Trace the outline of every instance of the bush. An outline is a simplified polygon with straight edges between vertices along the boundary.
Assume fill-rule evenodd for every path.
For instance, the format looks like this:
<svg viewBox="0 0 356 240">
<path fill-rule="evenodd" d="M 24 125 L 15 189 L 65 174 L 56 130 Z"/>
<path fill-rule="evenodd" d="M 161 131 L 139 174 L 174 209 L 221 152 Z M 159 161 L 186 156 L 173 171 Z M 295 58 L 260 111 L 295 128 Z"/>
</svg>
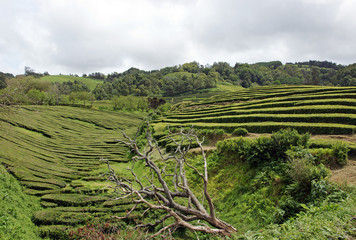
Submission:
<svg viewBox="0 0 356 240">
<path fill-rule="evenodd" d="M 288 129 L 283 129 L 271 135 L 272 143 L 272 148 L 275 152 L 277 158 L 283 158 L 286 156 L 285 154 L 288 149 L 291 149 L 292 146 L 297 146 L 303 148 L 308 148 L 309 144 L 308 142 L 310 138 L 310 134 L 300 134 L 294 129 L 286 128 Z"/>
<path fill-rule="evenodd" d="M 224 129 L 202 129 L 198 131 L 199 135 L 202 136 L 207 137 L 211 139 L 221 138 L 222 136 L 226 134 L 226 133 Z"/>
<path fill-rule="evenodd" d="M 313 165 L 314 159 L 312 155 L 307 151 L 299 150 L 301 151 L 296 152 L 292 151 L 288 152 L 289 161 L 287 164 L 287 174 L 294 182 L 298 183 L 298 185 L 303 187 L 304 188 L 310 188 L 311 181 L 313 177 L 313 170 L 314 166 Z"/>
<path fill-rule="evenodd" d="M 108 239 L 106 240 L 116 239 L 115 235 L 119 234 L 119 229 L 114 225 L 110 223 L 104 223 L 104 224 L 97 221 L 93 221 L 92 223 L 89 223 L 83 227 L 78 228 L 76 231 L 72 230 L 69 234 L 70 239 L 76 240 L 77 239 Z"/>
<path fill-rule="evenodd" d="M 48 195 L 43 195 L 41 199 L 42 200 L 55 203 L 61 206 L 84 206 L 90 204 L 95 204 L 103 202 L 107 200 L 107 198 L 103 196 L 91 196 L 80 194 L 46 194 Z"/>
<path fill-rule="evenodd" d="M 250 145 L 252 144 L 252 140 L 248 139 L 245 139 L 241 137 L 237 137 L 239 138 L 232 138 L 217 142 L 216 146 L 217 146 L 218 153 L 219 152 L 225 155 L 232 155 L 236 156 L 240 159 L 242 160 L 246 160 L 250 151 L 249 149 L 251 148 Z"/>
<path fill-rule="evenodd" d="M 277 161 L 284 162 L 287 156 L 286 151 L 295 147 L 299 147 L 303 149 L 308 147 L 309 134 L 298 134 L 297 130 L 287 129 L 283 129 L 273 134 L 272 133 L 271 137 L 260 137 L 254 140 L 245 139 L 243 138 L 234 138 L 221 141 L 217 143 L 217 149 L 222 153 L 230 155 L 235 155 L 240 159 L 248 162 L 250 165 L 255 166 L 270 162 Z"/>
<path fill-rule="evenodd" d="M 172 104 L 170 103 L 166 103 L 162 105 L 160 105 L 157 109 L 157 111 L 162 114 L 167 112 L 171 110 L 172 106 Z"/>
<path fill-rule="evenodd" d="M 339 165 L 343 166 L 347 164 L 348 157 L 348 153 L 349 149 L 345 143 L 340 142 L 335 144 L 332 147 L 332 151 L 333 155 L 336 159 L 336 161 Z"/>
<path fill-rule="evenodd" d="M 335 157 L 333 156 L 333 152 L 331 148 L 320 148 L 316 149 L 311 149 L 309 150 L 311 154 L 312 154 L 314 158 L 315 164 L 321 164 L 319 163 L 325 164 L 329 166 L 334 165 L 336 161 L 335 162 Z"/>
<path fill-rule="evenodd" d="M 240 127 L 236 129 L 235 129 L 232 134 L 238 136 L 246 136 L 248 134 L 248 130 L 244 128 L 240 128 Z"/>
<path fill-rule="evenodd" d="M 328 176 L 329 170 L 322 164 L 314 165 L 315 159 L 307 149 L 302 149 L 298 147 L 287 151 L 288 159 L 287 168 L 286 172 L 287 178 L 291 184 L 287 188 L 292 195 L 301 202 L 305 202 L 309 200 L 315 200 L 319 201 L 319 198 L 325 194 L 321 192 L 325 190 L 325 187 L 327 183 L 324 179 Z M 322 186 L 317 189 L 316 186 Z M 330 193 L 326 190 L 326 194 Z"/>
<path fill-rule="evenodd" d="M 78 211 L 65 211 L 65 209 L 61 208 L 49 208 L 44 210 L 43 210 L 35 212 L 35 213 L 33 217 L 33 222 L 38 225 L 70 225 L 74 226 L 79 224 L 83 224 L 88 221 L 92 220 L 96 217 L 105 217 L 107 213 L 103 212 L 82 212 L 86 210 Z"/>
<path fill-rule="evenodd" d="M 41 226 L 40 229 L 40 234 L 42 238 L 47 238 L 61 240 L 67 240 L 68 238 L 68 232 L 67 232 L 69 227 L 65 225 L 54 225 L 52 226 Z"/>
</svg>

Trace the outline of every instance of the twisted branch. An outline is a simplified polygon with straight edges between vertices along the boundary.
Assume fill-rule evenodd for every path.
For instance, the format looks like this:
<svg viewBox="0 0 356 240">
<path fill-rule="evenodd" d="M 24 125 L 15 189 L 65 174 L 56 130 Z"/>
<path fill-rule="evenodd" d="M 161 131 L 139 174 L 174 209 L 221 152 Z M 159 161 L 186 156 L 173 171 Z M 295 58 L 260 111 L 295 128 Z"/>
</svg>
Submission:
<svg viewBox="0 0 356 240">
<path fill-rule="evenodd" d="M 159 147 L 157 141 L 152 137 L 149 122 L 146 133 L 147 145 L 147 149 L 140 150 L 137 145 L 137 133 L 135 139 L 132 139 L 123 132 L 123 135 L 126 140 L 115 140 L 119 143 L 126 145 L 136 154 L 132 159 L 132 166 L 128 168 L 139 188 L 135 188 L 133 183 L 127 179 L 118 178 L 113 169 L 107 161 L 109 171 L 107 174 L 110 181 L 114 183 L 115 192 L 120 196 L 117 199 L 132 197 L 135 205 L 124 217 L 115 217 L 121 219 L 127 218 L 136 208 L 138 204 L 143 204 L 152 210 L 162 210 L 167 213 L 162 217 L 153 223 L 140 224 L 135 227 L 156 227 L 163 223 L 169 219 L 174 219 L 173 224 L 170 220 L 169 225 L 159 228 L 156 233 L 147 238 L 153 238 L 158 236 L 163 233 L 171 234 L 179 227 L 185 227 L 193 231 L 200 231 L 213 234 L 228 235 L 237 231 L 234 227 L 216 217 L 215 210 L 212 200 L 208 192 L 208 166 L 205 154 L 202 145 L 204 140 L 200 141 L 198 137 L 191 128 L 187 133 L 183 128 L 177 133 L 170 133 L 167 139 L 171 140 L 176 146 L 174 153 L 170 154 L 164 154 Z M 203 181 L 203 197 L 208 203 L 208 211 L 190 188 L 185 168 L 186 166 L 196 172 Z M 193 143 L 197 143 L 201 150 L 203 162 L 203 169 L 201 172 L 198 168 L 187 162 L 186 156 Z M 142 161 L 151 173 L 151 179 L 146 175 L 149 184 L 143 183 L 134 171 L 135 163 Z M 174 166 L 171 170 L 174 173 L 167 173 L 168 164 L 173 162 Z M 152 155 L 156 150 L 161 160 L 154 160 Z M 158 166 L 159 161 L 165 163 L 163 169 Z M 171 179 L 171 185 L 165 179 Z M 184 145 L 188 140 L 188 145 Z"/>
</svg>

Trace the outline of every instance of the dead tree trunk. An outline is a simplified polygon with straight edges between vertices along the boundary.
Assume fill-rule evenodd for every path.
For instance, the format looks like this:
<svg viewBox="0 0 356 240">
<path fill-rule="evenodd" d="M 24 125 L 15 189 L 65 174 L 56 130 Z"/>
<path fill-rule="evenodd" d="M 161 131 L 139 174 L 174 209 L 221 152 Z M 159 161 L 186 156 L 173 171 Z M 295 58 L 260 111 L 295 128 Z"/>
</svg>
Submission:
<svg viewBox="0 0 356 240">
<path fill-rule="evenodd" d="M 120 195 L 115 199 L 120 199 L 133 197 L 135 205 L 124 217 L 115 217 L 121 219 L 128 217 L 136 208 L 139 203 L 145 204 L 148 208 L 147 210 L 162 210 L 167 213 L 160 219 L 153 223 L 137 225 L 136 227 L 155 227 L 162 223 L 170 222 L 166 226 L 162 226 L 156 233 L 152 234 L 149 238 L 153 238 L 162 234 L 169 235 L 179 227 L 185 227 L 193 231 L 198 231 L 226 236 L 237 231 L 234 227 L 216 217 L 213 203 L 207 189 L 208 185 L 208 166 L 206 157 L 203 150 L 202 143 L 192 128 L 186 132 L 182 129 L 177 133 L 171 133 L 167 136 L 176 146 L 174 153 L 168 154 L 164 154 L 159 147 L 155 139 L 152 137 L 149 124 L 146 132 L 147 146 L 143 151 L 138 148 L 136 139 L 131 139 L 124 132 L 123 134 L 126 140 L 117 140 L 117 142 L 122 143 L 129 147 L 137 155 L 132 158 L 132 166 L 129 170 L 134 178 L 134 183 L 128 180 L 118 177 L 108 162 L 109 174 L 109 180 L 115 184 L 115 192 Z M 203 185 L 203 200 L 199 200 L 190 187 L 186 172 L 187 167 L 191 169 L 201 178 Z M 188 162 L 186 156 L 193 143 L 197 144 L 201 150 L 203 165 L 203 169 L 199 169 Z M 146 177 L 146 184 L 134 172 L 134 164 L 142 160 L 150 173 L 150 177 Z M 161 159 L 153 160 L 152 155 L 156 150 Z M 159 160 L 164 163 L 164 167 L 160 168 Z M 166 166 L 173 167 L 169 173 Z M 204 198 L 207 204 L 204 205 Z M 134 185 L 139 186 L 135 189 Z"/>
</svg>

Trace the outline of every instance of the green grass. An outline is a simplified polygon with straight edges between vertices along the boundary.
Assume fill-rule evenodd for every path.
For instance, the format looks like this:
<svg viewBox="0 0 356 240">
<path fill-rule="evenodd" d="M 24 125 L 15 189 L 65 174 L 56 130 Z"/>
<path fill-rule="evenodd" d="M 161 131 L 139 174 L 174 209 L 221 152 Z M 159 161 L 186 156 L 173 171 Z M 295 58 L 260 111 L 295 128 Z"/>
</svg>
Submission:
<svg viewBox="0 0 356 240">
<path fill-rule="evenodd" d="M 93 90 L 96 86 L 98 84 L 103 82 L 103 81 L 95 79 L 89 78 L 77 77 L 73 76 L 61 75 L 49 75 L 51 76 L 46 76 L 39 78 L 44 81 L 57 82 L 61 83 L 63 82 L 70 81 L 74 82 L 74 80 L 78 80 L 83 82 L 87 85 L 90 90 Z"/>
<path fill-rule="evenodd" d="M 354 239 L 356 236 L 354 220 L 350 220 L 353 218 L 356 211 L 355 207 L 356 205 L 356 194 L 352 193 L 348 199 L 338 204 L 325 204 L 319 207 L 310 207 L 307 212 L 301 212 L 297 217 L 286 222 L 280 225 L 274 224 L 258 231 L 249 231 L 235 238 L 238 239 L 264 239 L 268 240 L 273 239 L 289 240 L 310 239 L 320 240 L 329 239 Z"/>
<path fill-rule="evenodd" d="M 2 165 L 0 165 L 0 239 L 5 240 L 18 240 L 22 239 L 27 240 L 31 240 L 40 239 L 39 234 L 35 226 L 31 221 L 31 217 L 35 211 L 39 210 L 40 208 L 39 200 L 35 197 L 29 196 L 24 193 L 22 188 L 17 180 L 13 176 L 8 173 Z"/>
</svg>

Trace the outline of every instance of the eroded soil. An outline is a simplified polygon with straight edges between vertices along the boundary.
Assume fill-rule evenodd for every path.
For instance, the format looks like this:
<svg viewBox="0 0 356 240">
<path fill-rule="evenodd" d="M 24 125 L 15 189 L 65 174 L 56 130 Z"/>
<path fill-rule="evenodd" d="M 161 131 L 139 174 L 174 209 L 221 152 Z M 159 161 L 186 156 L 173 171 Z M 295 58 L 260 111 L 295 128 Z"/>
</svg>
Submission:
<svg viewBox="0 0 356 240">
<path fill-rule="evenodd" d="M 348 162 L 347 165 L 339 169 L 334 169 L 330 171 L 332 172 L 330 180 L 339 184 L 344 184 L 356 186 L 356 158 L 355 156 L 348 160 Z"/>
</svg>

